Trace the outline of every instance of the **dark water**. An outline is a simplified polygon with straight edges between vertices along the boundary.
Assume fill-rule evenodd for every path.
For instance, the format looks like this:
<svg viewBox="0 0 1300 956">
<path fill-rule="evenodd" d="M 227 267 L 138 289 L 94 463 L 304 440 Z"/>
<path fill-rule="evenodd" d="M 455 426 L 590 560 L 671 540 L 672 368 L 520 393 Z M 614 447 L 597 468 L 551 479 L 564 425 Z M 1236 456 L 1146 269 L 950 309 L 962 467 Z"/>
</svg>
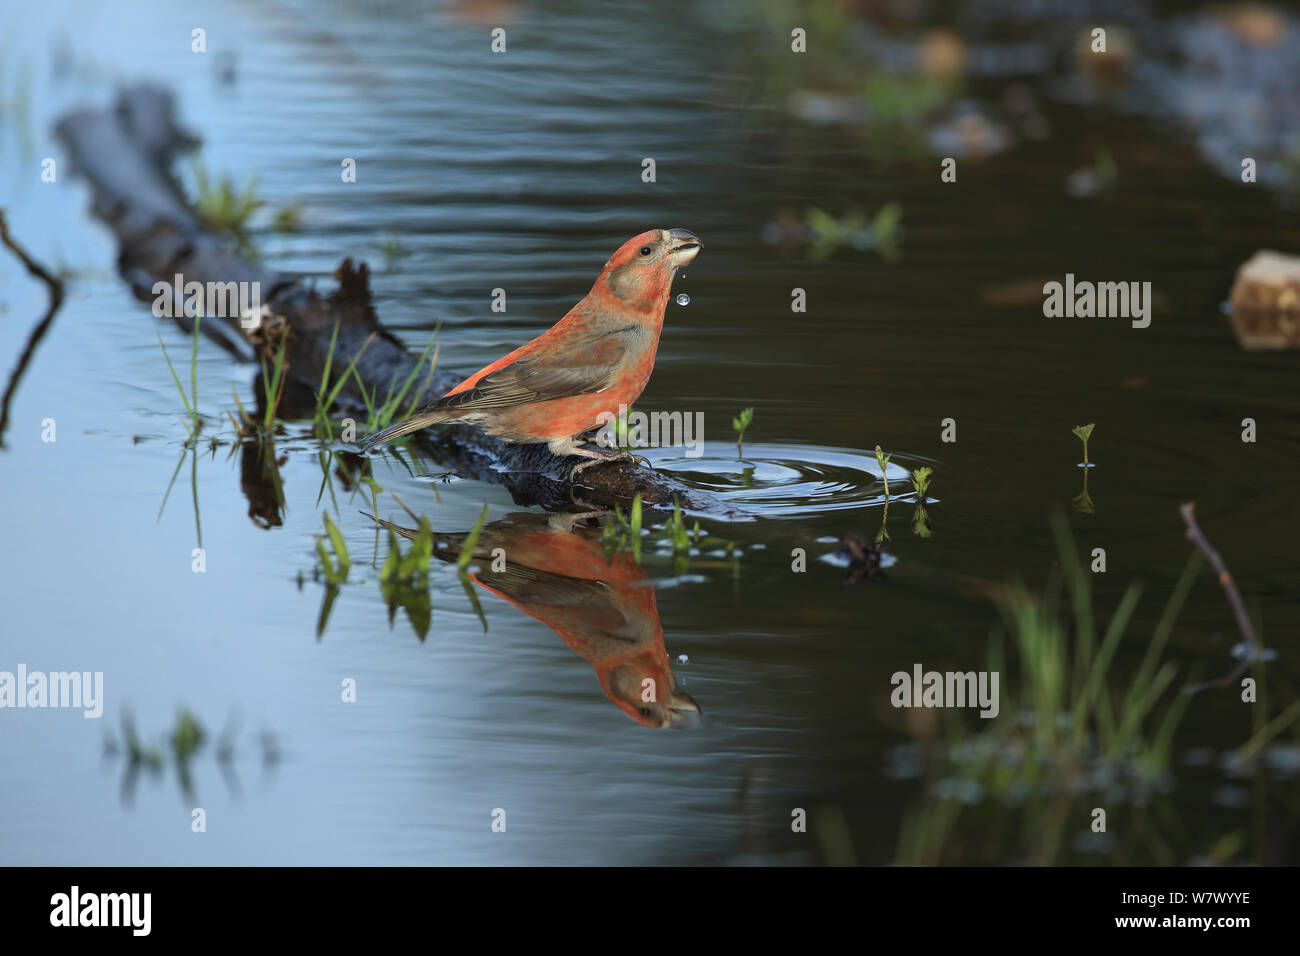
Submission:
<svg viewBox="0 0 1300 956">
<path fill-rule="evenodd" d="M 18 863 L 669 863 L 894 859 L 903 812 L 922 798 L 922 782 L 890 772 L 908 729 L 887 701 L 895 670 L 982 668 L 997 611 L 973 581 L 1042 580 L 1055 555 L 1048 517 L 1063 509 L 1083 551 L 1104 547 L 1109 568 L 1094 580 L 1103 617 L 1134 577 L 1146 585 L 1132 635 L 1119 644 L 1117 667 L 1131 670 L 1188 554 L 1176 506 L 1191 499 L 1280 660 L 1269 669 L 1270 694 L 1294 699 L 1300 422 L 1295 355 L 1240 352 L 1220 311 L 1236 266 L 1258 248 L 1294 249 L 1294 216 L 1271 194 L 1225 181 L 1198 161 L 1180 129 L 1079 107 L 1044 106 L 1052 135 L 938 181 L 936 161 L 879 165 L 843 132 L 800 125 L 770 95 L 746 19 L 730 4 L 660 4 L 631 30 L 621 5 L 589 1 L 495 11 L 479 24 L 458 8 L 275 3 L 42 5 L 0 43 L 6 93 L 27 109 L 5 111 L 1 197 L 13 231 L 37 257 L 73 269 L 68 299 L 15 397 L 0 469 L 3 606 L 0 669 L 104 671 L 104 717 L 94 722 L 71 710 L 6 710 L 0 716 L 0 859 Z M 665 580 L 632 614 L 653 653 L 657 618 L 677 684 L 706 715 L 700 727 L 678 733 L 643 728 L 602 691 L 610 651 L 479 588 L 486 633 L 452 566 L 434 562 L 431 633 L 423 643 L 380 599 L 369 491 L 324 490 L 317 445 L 292 425 L 283 439 L 284 524 L 267 531 L 253 523 L 229 445 L 186 458 L 182 408 L 155 337 L 184 366 L 190 340 L 131 299 L 113 268 L 115 250 L 50 136 L 51 121 L 72 104 L 104 101 L 114 80 L 144 77 L 172 85 L 210 171 L 254 173 L 271 206 L 302 205 L 301 232 L 254 234 L 269 263 L 328 281 L 344 254 L 372 260 L 377 313 L 421 349 L 440 321 L 440 363 L 470 372 L 545 329 L 585 292 L 606 256 L 627 237 L 653 226 L 685 226 L 705 238 L 705 252 L 677 283 L 691 304 L 670 306 L 656 370 L 640 408 L 703 412 L 708 446 L 700 461 L 652 450 L 652 460 L 753 509 L 756 522 L 702 524 L 742 552 L 738 576 L 724 555 L 702 555 L 683 580 L 662 556 L 646 557 L 648 578 Z M 1240 780 L 1220 765 L 1251 733 L 1252 715 L 1231 693 L 1196 697 L 1176 738 L 1174 775 L 1162 811 L 1169 852 L 1124 844 L 1126 861 L 1188 862 L 1230 832 L 1245 834 L 1238 858 L 1295 862 L 1294 735 L 1279 738 L 1272 766 Z M 903 207 L 901 259 L 845 248 L 823 262 L 783 253 L 760 238 L 782 210 L 873 211 L 894 200 Z M 931 538 L 913 535 L 911 503 L 891 503 L 888 576 L 850 589 L 841 570 L 818 561 L 847 530 L 874 536 L 883 516 L 874 445 L 895 453 L 891 482 L 921 463 L 934 467 Z M 163 742 L 183 706 L 214 736 L 237 714 L 234 757 L 223 765 L 210 745 L 191 762 L 195 797 L 185 796 L 173 765 L 132 782 L 104 743 L 130 710 L 144 737 Z M 402 521 L 392 490 L 442 532 L 464 532 L 488 504 L 492 523 L 522 510 L 493 484 L 430 481 L 380 458 L 381 515 Z M 1152 281 L 1154 322 L 1044 318 L 1038 287 L 1069 272 L 1086 279 Z M 1223 596 L 1207 573 L 1192 592 L 1167 651 L 1182 675 L 1226 671 L 1237 635 Z M 199 404 L 210 434 L 232 438 L 224 409 L 256 403 L 252 372 L 205 341 L 198 357 Z M 0 258 L 0 348 L 15 361 L 46 298 L 9 256 Z M 340 525 L 356 563 L 319 641 L 315 632 L 325 588 L 311 578 L 323 509 Z M 1094 199 L 1070 198 L 1063 183 L 1104 146 L 1121 172 L 1116 190 Z M 581 588 L 582 537 L 541 544 L 540 567 Z M 1094 421 L 1091 516 L 1070 510 L 1083 481 L 1073 426 Z M 742 474 L 730 422 L 743 407 L 755 408 Z M 787 833 L 791 807 L 812 811 L 816 840 Z M 212 60 L 237 52 L 236 82 L 218 82 Z M 507 54 L 490 54 L 488 30 L 505 22 Z M 40 183 L 42 157 L 60 157 L 58 183 Z M 189 51 L 193 26 L 208 30 L 207 58 Z M 357 183 L 339 182 L 341 158 L 357 159 Z M 207 573 L 190 571 L 199 524 Z M 494 287 L 508 289 L 508 313 L 489 310 Z M 207 834 L 190 832 L 191 808 L 206 809 Z M 812 556 L 806 573 L 791 572 L 792 548 Z M 794 287 L 807 290 L 807 313 L 789 311 Z M 1259 441 L 1241 442 L 1244 417 L 1257 419 Z M 641 182 L 642 158 L 656 159 L 658 182 Z M 42 419 L 56 419 L 57 442 L 41 442 Z M 507 833 L 490 831 L 495 808 L 507 811 Z M 356 681 L 356 703 L 340 702 L 344 680 Z"/>
</svg>

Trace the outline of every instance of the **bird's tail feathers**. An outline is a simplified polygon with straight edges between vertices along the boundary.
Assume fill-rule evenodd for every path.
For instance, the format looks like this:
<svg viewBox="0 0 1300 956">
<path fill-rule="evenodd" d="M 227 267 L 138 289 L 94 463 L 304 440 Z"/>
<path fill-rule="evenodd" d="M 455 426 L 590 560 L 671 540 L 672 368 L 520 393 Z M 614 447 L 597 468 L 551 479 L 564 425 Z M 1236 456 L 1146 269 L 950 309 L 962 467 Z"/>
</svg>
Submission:
<svg viewBox="0 0 1300 956">
<path fill-rule="evenodd" d="M 384 443 L 449 419 L 453 417 L 454 413 L 442 410 L 431 410 L 418 413 L 407 419 L 366 437 L 360 445 L 360 451 L 363 453 L 376 445 Z"/>
</svg>

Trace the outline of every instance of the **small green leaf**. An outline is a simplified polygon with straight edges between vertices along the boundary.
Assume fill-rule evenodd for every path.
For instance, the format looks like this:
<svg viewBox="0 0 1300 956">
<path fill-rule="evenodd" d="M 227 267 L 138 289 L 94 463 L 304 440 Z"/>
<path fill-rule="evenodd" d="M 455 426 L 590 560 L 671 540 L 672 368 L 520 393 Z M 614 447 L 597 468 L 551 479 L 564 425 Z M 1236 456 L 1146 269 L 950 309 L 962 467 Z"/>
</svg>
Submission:
<svg viewBox="0 0 1300 956">
<path fill-rule="evenodd" d="M 463 542 L 461 551 L 457 558 L 458 567 L 462 572 L 467 568 L 473 557 L 473 553 L 489 512 L 489 506 L 485 503 L 479 518 Z"/>
<path fill-rule="evenodd" d="M 629 538 L 634 560 L 639 566 L 641 562 L 641 539 L 642 517 L 642 502 L 639 492 L 634 498 L 631 510 Z"/>
<path fill-rule="evenodd" d="M 343 536 L 327 512 L 323 513 L 325 526 L 338 563 L 340 577 L 345 579 L 350 569 L 350 559 Z"/>
<path fill-rule="evenodd" d="M 328 581 L 334 582 L 335 574 L 328 550 L 323 536 L 316 535 L 316 546 L 318 555 L 321 561 L 324 575 Z"/>
<path fill-rule="evenodd" d="M 927 495 L 932 469 L 924 466 L 918 468 L 912 473 L 911 478 L 914 488 L 919 498 L 924 499 Z"/>
</svg>

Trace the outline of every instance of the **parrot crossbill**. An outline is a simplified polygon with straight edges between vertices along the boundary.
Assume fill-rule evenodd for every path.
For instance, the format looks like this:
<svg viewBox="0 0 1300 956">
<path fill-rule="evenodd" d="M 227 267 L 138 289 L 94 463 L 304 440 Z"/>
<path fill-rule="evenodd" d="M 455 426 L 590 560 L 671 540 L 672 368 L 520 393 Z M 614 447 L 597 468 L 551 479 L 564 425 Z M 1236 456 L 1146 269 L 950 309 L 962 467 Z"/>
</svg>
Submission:
<svg viewBox="0 0 1300 956">
<path fill-rule="evenodd" d="M 365 438 L 361 451 L 440 422 L 464 422 L 514 443 L 546 443 L 553 454 L 587 458 L 570 472 L 570 479 L 587 466 L 634 456 L 583 447 L 579 439 L 616 417 L 621 406 L 631 406 L 645 388 L 653 368 L 671 285 L 677 271 L 694 260 L 703 245 L 698 237 L 685 229 L 656 229 L 642 233 L 623 244 L 605 264 L 590 292 L 548 331 L 469 377 L 442 397 L 424 404 L 409 418 Z"/>
<path fill-rule="evenodd" d="M 679 689 L 668 657 L 654 589 L 645 571 L 624 553 L 608 559 L 596 528 L 574 525 L 571 516 L 516 513 L 483 527 L 472 552 L 478 570 L 469 575 L 475 582 L 551 629 L 592 667 L 607 698 L 637 723 L 651 728 L 678 728 L 699 723 L 702 710 L 690 695 Z M 433 555 L 449 563 L 456 560 L 468 537 L 466 533 L 437 533 Z M 379 524 L 409 539 L 416 532 L 380 519 Z M 507 556 L 502 568 L 494 571 L 494 552 Z"/>
</svg>

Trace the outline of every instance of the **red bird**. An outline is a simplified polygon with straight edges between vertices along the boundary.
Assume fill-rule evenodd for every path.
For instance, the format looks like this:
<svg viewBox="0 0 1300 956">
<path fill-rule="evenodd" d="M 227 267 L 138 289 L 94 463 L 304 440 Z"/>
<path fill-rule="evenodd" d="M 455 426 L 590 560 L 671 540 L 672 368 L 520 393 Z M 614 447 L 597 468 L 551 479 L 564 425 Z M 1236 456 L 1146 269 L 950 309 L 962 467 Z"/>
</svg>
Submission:
<svg viewBox="0 0 1300 956">
<path fill-rule="evenodd" d="M 554 631 L 568 646 L 591 665 L 607 698 L 637 723 L 651 728 L 676 728 L 694 725 L 701 717 L 701 708 L 690 695 L 679 689 L 667 652 L 654 587 L 641 567 L 625 553 L 607 556 L 597 528 L 575 524 L 573 516 L 515 513 L 483 527 L 472 554 L 478 569 L 469 576 L 480 585 Z M 455 562 L 468 539 L 469 533 L 438 533 L 433 556 L 448 562 Z M 409 539 L 417 532 L 380 519 L 377 523 Z M 498 549 L 509 556 L 502 570 L 493 570 Z"/>
<path fill-rule="evenodd" d="M 564 516 L 513 515 L 484 528 L 474 551 L 480 570 L 471 577 L 479 584 L 552 629 L 573 650 L 591 665 L 607 698 L 636 722 L 655 729 L 695 725 L 702 709 L 689 694 L 679 690 L 668 658 L 655 592 L 644 571 L 626 554 L 607 557 L 597 528 L 569 527 Z M 501 547 L 509 557 L 504 572 L 491 571 L 492 549 Z M 458 543 L 434 550 L 437 557 L 454 561 L 459 548 Z M 439 542 L 449 542 L 465 536 L 438 535 Z"/>
<path fill-rule="evenodd" d="M 703 245 L 697 236 L 684 229 L 655 229 L 631 238 L 608 260 L 590 292 L 547 332 L 475 373 L 439 399 L 426 403 L 407 419 L 364 439 L 362 450 L 441 422 L 455 421 L 476 425 L 488 433 L 516 443 L 545 443 L 556 456 L 577 455 L 591 460 L 576 465 L 569 478 L 587 467 L 607 461 L 632 458 L 628 452 L 615 453 L 582 446 L 579 440 L 617 415 L 620 405 L 630 405 L 640 397 L 651 375 L 672 282 L 678 269 L 692 262 Z"/>
</svg>

